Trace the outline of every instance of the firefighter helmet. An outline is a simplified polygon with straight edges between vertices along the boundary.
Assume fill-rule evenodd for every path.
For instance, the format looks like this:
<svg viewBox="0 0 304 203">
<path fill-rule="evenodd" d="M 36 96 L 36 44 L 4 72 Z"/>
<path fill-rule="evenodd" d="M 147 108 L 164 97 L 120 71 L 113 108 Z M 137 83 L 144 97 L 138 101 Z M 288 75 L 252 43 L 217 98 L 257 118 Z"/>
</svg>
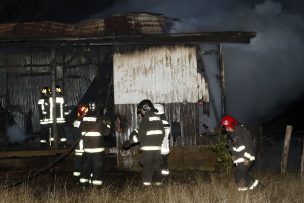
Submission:
<svg viewBox="0 0 304 203">
<path fill-rule="evenodd" d="M 40 90 L 41 94 L 46 95 L 47 95 L 51 94 L 51 90 L 50 87 L 44 86 L 46 87 L 44 87 Z"/>
<path fill-rule="evenodd" d="M 56 85 L 55 89 L 56 93 L 62 93 L 62 90 L 60 86 Z"/>
<path fill-rule="evenodd" d="M 234 117 L 227 115 L 228 116 L 224 116 L 221 121 L 221 125 L 225 127 L 229 127 L 233 129 L 237 126 L 238 122 Z"/>
<path fill-rule="evenodd" d="M 87 105 L 83 104 L 82 104 L 78 106 L 77 113 L 77 117 L 82 117 L 86 115 L 89 109 Z"/>
<path fill-rule="evenodd" d="M 144 100 L 143 100 L 138 104 L 137 109 L 137 113 L 139 113 L 141 112 L 142 109 L 143 111 L 144 112 L 150 111 L 157 112 L 157 109 L 155 109 L 151 101 L 147 99 L 146 99 Z"/>
<path fill-rule="evenodd" d="M 164 106 L 161 104 L 155 104 L 153 105 L 154 107 L 157 111 L 156 115 L 157 114 L 159 115 L 164 114 Z"/>
</svg>

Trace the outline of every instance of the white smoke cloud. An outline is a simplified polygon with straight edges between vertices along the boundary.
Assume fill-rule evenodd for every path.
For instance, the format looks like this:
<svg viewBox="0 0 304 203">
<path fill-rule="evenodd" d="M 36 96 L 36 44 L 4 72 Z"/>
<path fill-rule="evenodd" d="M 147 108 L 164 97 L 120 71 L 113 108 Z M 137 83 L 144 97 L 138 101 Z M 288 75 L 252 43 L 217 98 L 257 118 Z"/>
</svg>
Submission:
<svg viewBox="0 0 304 203">
<path fill-rule="evenodd" d="M 15 124 L 12 125 L 7 127 L 7 135 L 9 143 L 14 144 L 21 143 L 25 141 L 26 137 L 24 132 L 20 127 Z"/>
<path fill-rule="evenodd" d="M 114 13 L 136 11 L 142 11 L 160 13 L 166 16 L 180 19 L 180 21 L 174 25 L 171 32 L 226 31 L 224 30 L 252 31 L 256 31 L 257 35 L 250 44 L 228 44 L 224 45 L 224 53 L 226 77 L 227 111 L 243 122 L 253 124 L 267 121 L 283 111 L 290 102 L 304 96 L 304 84 L 302 80 L 304 79 L 302 60 L 304 51 L 304 22 L 302 16 L 287 11 L 279 1 L 283 0 L 272 1 L 268 0 L 264 1 L 260 0 L 247 1 L 235 0 L 199 0 L 178 1 L 172 0 L 158 0 L 149 2 L 138 0 L 130 0 L 128 1 L 118 2 L 104 13 L 101 15 L 111 15 Z"/>
<path fill-rule="evenodd" d="M 304 29 L 303 18 L 299 16 L 286 13 L 282 9 L 281 4 L 271 1 L 266 1 L 263 3 L 255 6 L 251 12 L 248 24 L 252 30 L 257 31 L 257 36 L 249 46 L 243 46 L 227 45 L 225 48 L 225 62 L 227 77 L 227 99 L 229 112 L 235 115 L 247 123 L 253 123 L 264 122 L 283 112 L 287 105 L 294 100 L 303 96 L 304 89 L 302 63 L 302 54 L 304 50 L 304 44 L 303 33 Z"/>
<path fill-rule="evenodd" d="M 259 4 L 255 6 L 255 11 L 257 14 L 264 15 L 279 15 L 282 11 L 282 5 L 279 3 L 272 1 L 266 0 L 263 4 Z"/>
</svg>

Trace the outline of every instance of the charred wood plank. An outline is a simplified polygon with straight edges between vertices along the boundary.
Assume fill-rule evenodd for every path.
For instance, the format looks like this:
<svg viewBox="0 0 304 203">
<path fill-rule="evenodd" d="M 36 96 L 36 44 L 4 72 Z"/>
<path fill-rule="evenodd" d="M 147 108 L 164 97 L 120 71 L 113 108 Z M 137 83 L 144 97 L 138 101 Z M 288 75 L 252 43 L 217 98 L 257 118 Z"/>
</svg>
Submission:
<svg viewBox="0 0 304 203">
<path fill-rule="evenodd" d="M 120 36 L 102 36 L 72 37 L 50 38 L 4 38 L 0 39 L 0 46 L 16 46 L 37 47 L 56 46 L 54 47 L 73 46 L 105 46 L 120 45 L 143 44 L 147 45 L 152 44 L 195 44 L 203 42 L 220 43 L 250 43 L 250 40 L 256 36 L 256 32 L 246 32 L 229 31 L 225 32 L 213 32 L 191 33 L 167 34 L 136 35 Z"/>
<path fill-rule="evenodd" d="M 68 151 L 68 149 L 60 149 L 54 150 L 48 149 L 50 150 L 29 150 L 11 151 L 0 151 L 0 159 L 17 158 L 38 157 L 43 156 L 55 156 L 64 153 Z"/>
</svg>

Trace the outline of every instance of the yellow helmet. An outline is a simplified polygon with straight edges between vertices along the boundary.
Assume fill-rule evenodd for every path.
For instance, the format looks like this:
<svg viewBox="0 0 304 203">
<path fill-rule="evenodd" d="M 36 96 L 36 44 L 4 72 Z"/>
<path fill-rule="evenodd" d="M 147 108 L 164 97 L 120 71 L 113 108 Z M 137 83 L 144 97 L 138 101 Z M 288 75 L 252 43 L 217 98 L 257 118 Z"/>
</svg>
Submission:
<svg viewBox="0 0 304 203">
<path fill-rule="evenodd" d="M 56 88 L 55 89 L 57 93 L 62 93 L 62 90 L 60 86 L 56 85 Z"/>
<path fill-rule="evenodd" d="M 41 94 L 46 95 L 51 94 L 51 90 L 50 87 L 44 87 L 40 90 Z"/>
</svg>

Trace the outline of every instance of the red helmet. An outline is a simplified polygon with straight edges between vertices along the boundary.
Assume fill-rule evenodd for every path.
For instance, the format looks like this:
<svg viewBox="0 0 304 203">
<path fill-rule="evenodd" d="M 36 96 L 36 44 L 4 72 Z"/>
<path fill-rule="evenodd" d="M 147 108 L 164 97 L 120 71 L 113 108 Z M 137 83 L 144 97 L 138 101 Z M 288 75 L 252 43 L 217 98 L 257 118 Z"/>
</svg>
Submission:
<svg viewBox="0 0 304 203">
<path fill-rule="evenodd" d="M 233 129 L 237 126 L 238 122 L 234 117 L 227 115 L 228 116 L 224 116 L 221 121 L 221 125 L 227 127 L 229 127 Z"/>
<path fill-rule="evenodd" d="M 86 115 L 89 109 L 87 105 L 83 104 L 82 104 L 78 106 L 77 113 L 77 117 L 82 117 Z"/>
</svg>

